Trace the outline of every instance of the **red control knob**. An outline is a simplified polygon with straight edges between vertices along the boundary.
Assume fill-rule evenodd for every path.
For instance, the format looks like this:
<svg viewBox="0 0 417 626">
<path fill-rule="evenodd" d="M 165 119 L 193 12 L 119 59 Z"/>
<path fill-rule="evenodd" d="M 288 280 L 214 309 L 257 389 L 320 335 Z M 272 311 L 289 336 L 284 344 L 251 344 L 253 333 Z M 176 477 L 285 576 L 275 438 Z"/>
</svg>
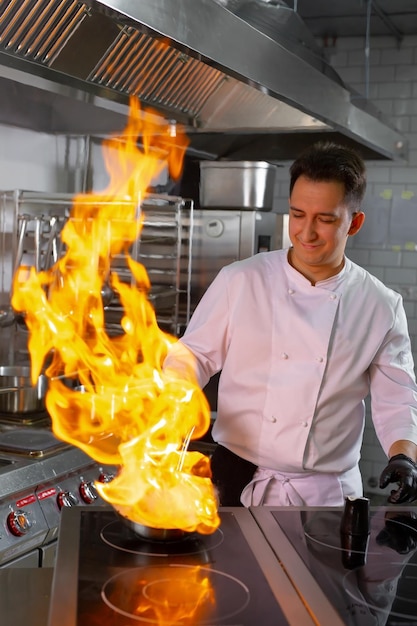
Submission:
<svg viewBox="0 0 417 626">
<path fill-rule="evenodd" d="M 114 476 L 113 474 L 102 471 L 99 476 L 98 479 L 99 482 L 103 483 L 107 483 L 111 482 L 114 478 Z"/>
<path fill-rule="evenodd" d="M 85 503 L 90 504 L 94 502 L 98 497 L 97 491 L 95 487 L 93 482 L 81 482 L 79 489 L 80 495 L 82 499 Z"/>
<path fill-rule="evenodd" d="M 72 492 L 69 491 L 65 492 L 60 492 L 57 497 L 57 502 L 59 509 L 63 509 L 61 508 L 66 507 L 76 506 L 79 502 L 78 498 L 72 493 Z"/>
<path fill-rule="evenodd" d="M 13 535 L 18 536 L 22 536 L 26 534 L 32 526 L 32 523 L 29 518 L 27 514 L 23 511 L 19 509 L 10 513 L 7 518 L 7 524 L 10 531 Z"/>
</svg>

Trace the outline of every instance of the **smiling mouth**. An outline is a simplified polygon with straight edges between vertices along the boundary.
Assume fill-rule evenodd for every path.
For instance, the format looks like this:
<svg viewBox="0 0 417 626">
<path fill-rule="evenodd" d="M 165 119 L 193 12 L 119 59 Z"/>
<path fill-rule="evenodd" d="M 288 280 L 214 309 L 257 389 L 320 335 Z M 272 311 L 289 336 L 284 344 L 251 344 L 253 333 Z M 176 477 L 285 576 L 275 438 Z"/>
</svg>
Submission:
<svg viewBox="0 0 417 626">
<path fill-rule="evenodd" d="M 301 242 L 299 242 L 303 249 L 308 250 L 314 250 L 318 248 L 320 246 L 317 244 L 308 244 Z"/>
</svg>

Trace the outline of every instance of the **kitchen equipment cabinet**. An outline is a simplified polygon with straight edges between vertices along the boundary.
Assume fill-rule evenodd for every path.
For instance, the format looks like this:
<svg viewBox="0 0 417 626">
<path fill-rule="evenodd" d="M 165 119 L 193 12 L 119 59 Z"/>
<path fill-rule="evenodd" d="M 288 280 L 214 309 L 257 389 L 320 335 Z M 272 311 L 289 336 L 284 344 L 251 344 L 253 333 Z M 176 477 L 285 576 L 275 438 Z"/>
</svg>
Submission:
<svg viewBox="0 0 417 626">
<path fill-rule="evenodd" d="M 194 237 L 192 254 L 191 305 L 192 311 L 206 290 L 222 267 L 235 261 L 247 258 L 259 252 L 280 249 L 287 245 L 287 216 L 270 212 L 241 210 L 228 208 L 218 209 L 195 209 L 194 216 Z"/>
</svg>

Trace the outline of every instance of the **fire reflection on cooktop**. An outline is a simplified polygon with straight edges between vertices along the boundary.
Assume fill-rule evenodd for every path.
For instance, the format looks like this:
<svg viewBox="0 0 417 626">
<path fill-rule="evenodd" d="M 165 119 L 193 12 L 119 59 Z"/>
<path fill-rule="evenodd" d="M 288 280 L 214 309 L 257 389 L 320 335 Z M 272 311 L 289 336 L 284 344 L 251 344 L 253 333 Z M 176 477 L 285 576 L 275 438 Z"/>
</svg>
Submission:
<svg viewBox="0 0 417 626">
<path fill-rule="evenodd" d="M 173 624 L 204 624 L 211 623 L 215 614 L 223 619 L 232 617 L 243 611 L 247 607 L 249 600 L 249 590 L 242 582 L 223 572 L 199 566 L 192 566 L 176 564 L 165 564 L 131 569 L 117 574 L 105 583 L 102 590 L 102 597 L 105 603 L 118 613 L 131 619 L 150 624 L 164 625 Z"/>
<path fill-rule="evenodd" d="M 102 540 L 111 547 L 132 554 L 147 556 L 163 557 L 188 555 L 197 554 L 205 554 L 208 550 L 212 550 L 217 547 L 223 542 L 224 538 L 223 532 L 218 528 L 213 534 L 204 536 L 196 533 L 192 533 L 180 539 L 173 541 L 154 541 L 142 538 L 127 526 L 123 521 L 117 520 L 104 526 L 100 533 Z"/>
</svg>

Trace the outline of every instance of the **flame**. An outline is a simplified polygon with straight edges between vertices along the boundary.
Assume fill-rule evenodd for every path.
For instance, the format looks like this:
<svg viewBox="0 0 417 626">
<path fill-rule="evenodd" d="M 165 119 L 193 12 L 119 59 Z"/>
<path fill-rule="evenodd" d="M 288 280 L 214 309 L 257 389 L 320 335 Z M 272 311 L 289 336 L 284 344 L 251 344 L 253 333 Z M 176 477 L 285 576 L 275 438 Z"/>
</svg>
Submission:
<svg viewBox="0 0 417 626">
<path fill-rule="evenodd" d="M 216 606 L 215 594 L 209 575 L 209 570 L 205 570 L 199 566 L 165 565 L 156 567 L 151 566 L 137 569 L 132 569 L 115 577 L 107 583 L 105 591 L 106 602 L 124 615 L 133 617 L 138 620 L 162 626 L 172 626 L 176 624 L 189 625 L 201 624 L 212 614 Z"/>
<path fill-rule="evenodd" d="M 177 127 L 174 135 L 168 128 L 164 133 L 149 112 L 141 112 L 136 100 L 132 98 L 128 123 L 122 138 L 114 136 L 103 142 L 103 151 L 110 182 L 103 192 L 75 196 L 70 216 L 61 235 L 67 251 L 50 270 L 38 272 L 33 268 L 19 268 L 13 282 L 12 306 L 17 311 L 24 312 L 29 334 L 28 346 L 31 357 L 32 381 L 36 381 L 44 366 L 49 380 L 46 407 L 52 419 L 53 432 L 59 438 L 79 447 L 99 463 L 118 465 L 119 471 L 114 480 L 108 484 L 95 483 L 100 495 L 124 516 L 135 522 L 157 528 L 177 528 L 205 533 L 212 533 L 219 524 L 216 495 L 211 480 L 209 459 L 200 453 L 187 451 L 187 442 L 204 434 L 208 430 L 210 414 L 207 400 L 192 374 L 192 362 L 186 378 L 161 370 L 169 346 L 177 339 L 158 328 L 154 309 L 148 299 L 150 284 L 145 268 L 131 257 L 129 250 L 140 234 L 143 220 L 139 205 L 151 182 L 167 163 L 173 176 L 180 173 L 187 140 Z M 101 289 L 107 281 L 117 293 L 123 310 L 122 335 L 111 337 L 106 332 Z M 124 284 L 111 269 L 112 256 L 124 254 L 135 284 Z M 80 387 L 75 389 L 68 385 L 68 379 L 76 379 Z"/>
</svg>

